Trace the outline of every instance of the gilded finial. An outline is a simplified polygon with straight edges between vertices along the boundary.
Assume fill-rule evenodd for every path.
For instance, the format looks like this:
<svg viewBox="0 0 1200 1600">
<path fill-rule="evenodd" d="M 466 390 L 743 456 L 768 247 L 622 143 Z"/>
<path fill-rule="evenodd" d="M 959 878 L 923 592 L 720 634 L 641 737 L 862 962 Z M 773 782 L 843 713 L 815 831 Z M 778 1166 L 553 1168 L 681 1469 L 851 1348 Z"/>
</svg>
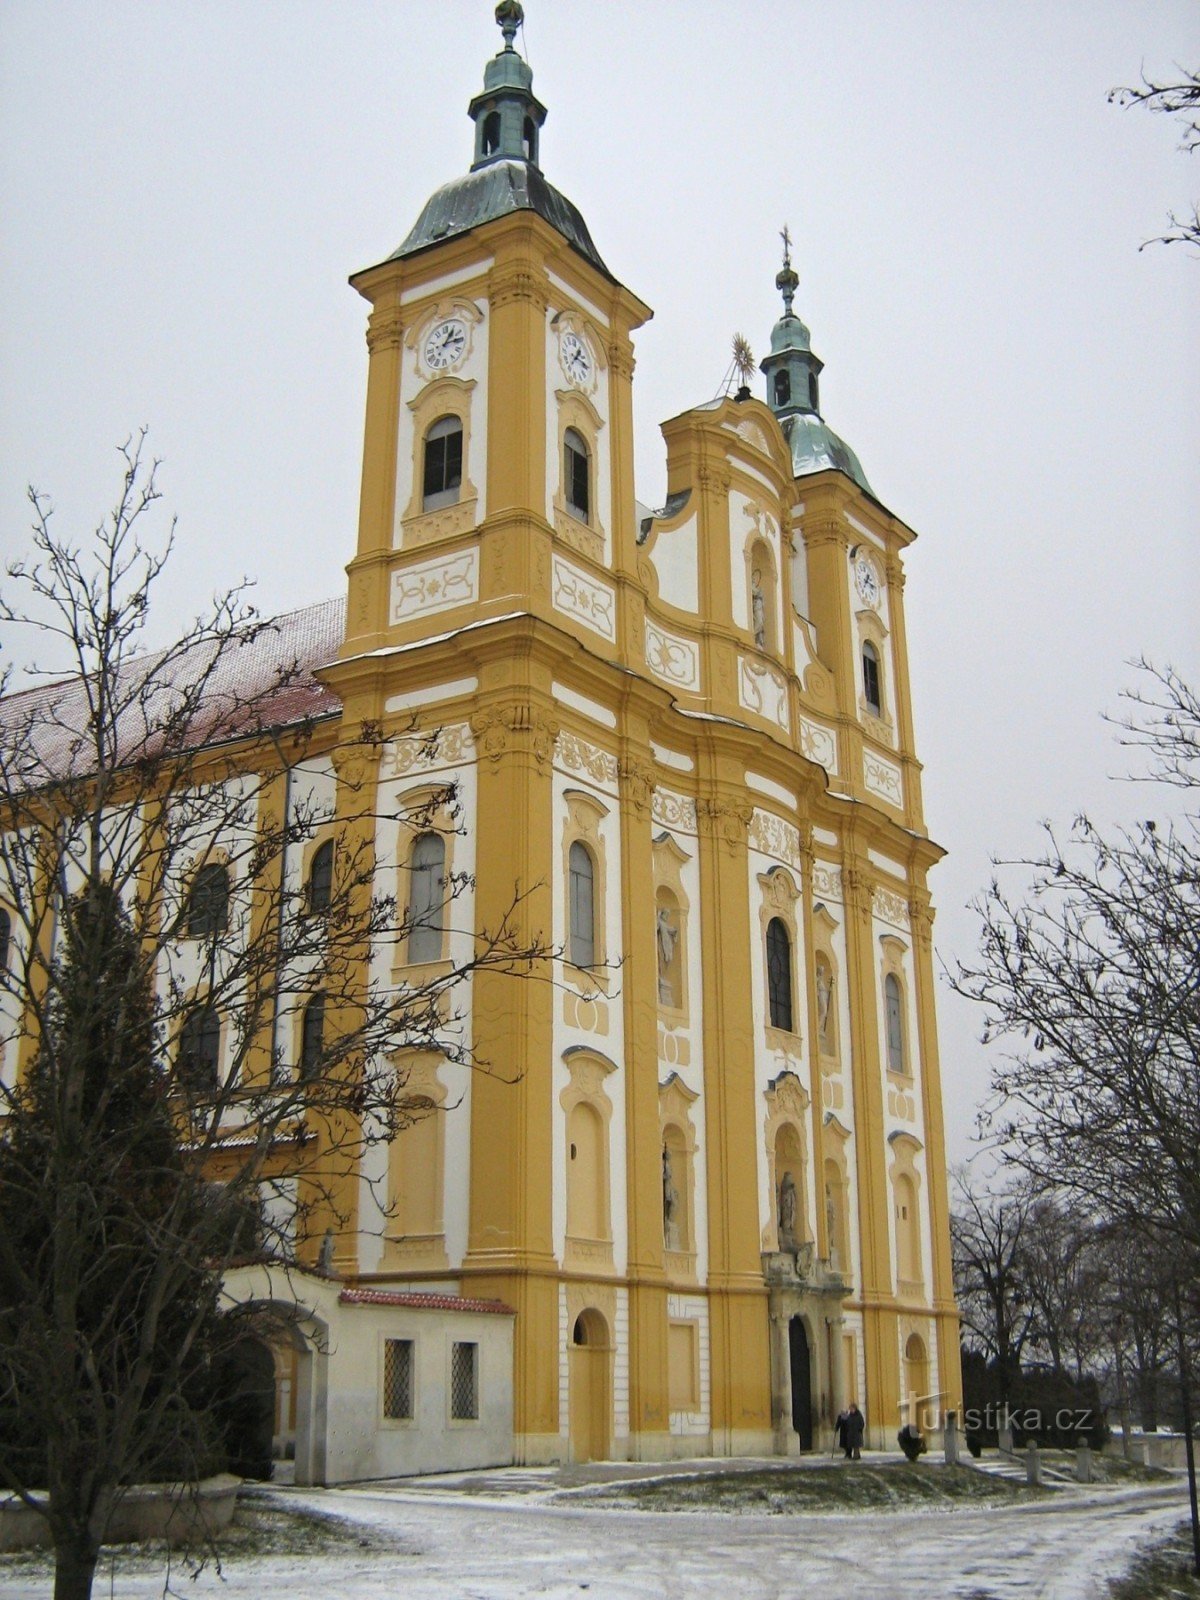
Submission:
<svg viewBox="0 0 1200 1600">
<path fill-rule="evenodd" d="M 735 333 L 732 343 L 733 366 L 742 387 L 747 387 L 753 379 L 756 368 L 755 360 L 749 344 L 743 335 Z"/>
<path fill-rule="evenodd" d="M 495 8 L 495 18 L 502 31 L 506 50 L 513 51 L 515 36 L 524 19 L 523 7 L 518 0 L 502 0 Z"/>
<path fill-rule="evenodd" d="M 776 286 L 781 292 L 785 307 L 785 314 L 791 315 L 793 301 L 798 282 L 798 276 L 792 267 L 791 256 L 791 235 L 786 223 L 780 234 L 783 244 L 783 266 L 776 278 Z"/>
</svg>

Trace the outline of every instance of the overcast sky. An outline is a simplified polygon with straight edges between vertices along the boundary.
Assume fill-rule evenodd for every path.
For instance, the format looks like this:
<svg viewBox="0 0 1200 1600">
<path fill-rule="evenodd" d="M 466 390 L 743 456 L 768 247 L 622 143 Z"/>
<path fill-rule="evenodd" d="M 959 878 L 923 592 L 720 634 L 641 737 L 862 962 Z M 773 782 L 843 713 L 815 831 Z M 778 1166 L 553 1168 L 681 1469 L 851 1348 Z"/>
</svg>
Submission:
<svg viewBox="0 0 1200 1600">
<path fill-rule="evenodd" d="M 964 905 L 988 878 L 988 856 L 1032 849 L 1039 818 L 1150 813 L 1155 798 L 1108 781 L 1125 766 L 1103 722 L 1140 651 L 1200 677 L 1197 509 L 1200 504 L 1200 263 L 1178 246 L 1137 249 L 1200 190 L 1200 158 L 1182 156 L 1171 120 L 1108 105 L 1110 87 L 1200 62 L 1198 0 L 959 0 L 652 0 L 528 0 L 524 42 L 548 116 L 541 152 L 546 176 L 580 206 L 608 267 L 656 311 L 637 339 L 638 498 L 658 504 L 666 480 L 658 423 L 717 392 L 736 330 L 762 355 L 777 311 L 778 228 L 791 225 L 800 280 L 797 304 L 823 360 L 822 411 L 857 451 L 878 497 L 921 534 L 909 555 L 906 604 L 928 827 L 951 854 L 934 875 L 941 957 L 972 951 L 977 927 Z M 500 41 L 486 0 L 212 0 L 202 4 L 2 0 L 0 21 L 0 550 L 19 555 L 27 537 L 26 483 L 52 494 L 64 527 L 90 527 L 114 494 L 116 442 L 146 422 L 181 538 L 161 627 L 244 573 L 257 579 L 262 610 L 279 611 L 338 592 L 355 543 L 365 376 L 365 306 L 345 278 L 398 246 L 431 190 L 469 166 L 472 130 L 465 109 Z M 941 1035 L 951 1154 L 964 1155 L 988 1066 L 969 1007 L 943 994 Z"/>
</svg>

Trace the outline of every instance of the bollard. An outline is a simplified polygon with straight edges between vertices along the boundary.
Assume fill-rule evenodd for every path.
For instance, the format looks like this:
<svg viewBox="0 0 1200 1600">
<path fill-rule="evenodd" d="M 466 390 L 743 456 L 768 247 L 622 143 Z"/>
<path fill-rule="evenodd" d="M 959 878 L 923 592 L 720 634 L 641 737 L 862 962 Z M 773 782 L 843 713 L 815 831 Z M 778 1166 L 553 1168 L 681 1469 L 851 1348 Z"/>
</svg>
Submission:
<svg viewBox="0 0 1200 1600">
<path fill-rule="evenodd" d="M 945 1416 L 944 1431 L 944 1458 L 947 1465 L 957 1465 L 960 1459 L 960 1437 L 958 1429 L 958 1417 L 955 1411 L 947 1411 Z"/>
<path fill-rule="evenodd" d="M 1088 1443 L 1081 1442 L 1076 1449 L 1076 1470 L 1077 1482 L 1089 1484 L 1093 1481 L 1092 1452 Z"/>
<path fill-rule="evenodd" d="M 1001 1451 L 1010 1455 L 1014 1453 L 1013 1431 L 1006 1406 L 1002 1413 L 1002 1418 L 998 1433 L 998 1446 Z"/>
<path fill-rule="evenodd" d="M 1040 1485 L 1042 1481 L 1042 1466 L 1037 1445 L 1032 1439 L 1027 1445 L 1026 1454 L 1026 1467 L 1027 1483 L 1031 1485 Z"/>
</svg>

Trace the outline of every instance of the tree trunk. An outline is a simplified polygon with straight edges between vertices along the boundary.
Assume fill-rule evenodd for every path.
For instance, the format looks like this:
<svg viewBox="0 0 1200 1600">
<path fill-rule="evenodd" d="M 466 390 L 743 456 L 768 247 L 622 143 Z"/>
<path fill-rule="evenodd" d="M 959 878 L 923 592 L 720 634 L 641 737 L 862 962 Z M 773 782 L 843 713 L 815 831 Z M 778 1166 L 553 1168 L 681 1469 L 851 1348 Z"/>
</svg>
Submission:
<svg viewBox="0 0 1200 1600">
<path fill-rule="evenodd" d="M 55 1560 L 54 1600 L 90 1600 L 100 1545 L 84 1529 L 78 1533 L 73 1530 L 64 1537 L 56 1537 L 54 1546 Z"/>
<path fill-rule="evenodd" d="M 1140 1365 L 1138 1377 L 1139 1406 L 1143 1432 L 1158 1431 L 1158 1373 L 1154 1366 L 1148 1364 Z"/>
</svg>

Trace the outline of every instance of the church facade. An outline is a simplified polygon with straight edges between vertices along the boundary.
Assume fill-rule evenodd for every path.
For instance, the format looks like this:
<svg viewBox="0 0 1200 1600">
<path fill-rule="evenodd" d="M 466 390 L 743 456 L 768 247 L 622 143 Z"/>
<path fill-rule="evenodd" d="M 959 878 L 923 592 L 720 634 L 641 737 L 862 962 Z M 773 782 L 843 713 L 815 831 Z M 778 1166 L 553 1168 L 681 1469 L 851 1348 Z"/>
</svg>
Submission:
<svg viewBox="0 0 1200 1600">
<path fill-rule="evenodd" d="M 476 142 L 471 170 L 435 193 L 396 254 L 351 280 L 371 306 L 361 512 L 340 652 L 322 675 L 350 724 L 380 728 L 378 766 L 364 776 L 382 816 L 455 784 L 459 815 L 378 836 L 379 866 L 411 900 L 407 946 L 376 957 L 378 981 L 403 984 L 470 951 L 471 928 L 495 927 L 520 889 L 519 933 L 554 945 L 553 982 L 477 972 L 460 1009 L 482 1072 L 425 1057 L 405 1064 L 430 1111 L 345 1176 L 329 1256 L 332 1316 L 371 1316 L 384 1332 L 361 1343 L 362 1427 L 386 1413 L 387 1316 L 474 1315 L 502 1331 L 503 1412 L 479 1458 L 525 1462 L 827 1449 L 836 1412 L 852 1397 L 866 1410 L 869 1443 L 891 1445 L 906 1406 L 921 1400 L 929 1423 L 960 1401 L 927 880 L 941 853 L 924 828 L 904 626 L 904 555 L 915 534 L 875 497 L 857 459 L 820 416 L 819 361 L 793 304 L 798 279 L 786 257 L 762 400 L 748 387 L 666 422 L 668 500 L 657 511 L 638 504 L 633 474 L 634 335 L 651 311 L 610 273 L 578 211 L 541 174 L 542 108 L 514 42 L 520 7 L 498 7 L 504 42 L 470 108 Z M 450 920 L 430 914 L 451 874 L 471 876 Z"/>
</svg>

